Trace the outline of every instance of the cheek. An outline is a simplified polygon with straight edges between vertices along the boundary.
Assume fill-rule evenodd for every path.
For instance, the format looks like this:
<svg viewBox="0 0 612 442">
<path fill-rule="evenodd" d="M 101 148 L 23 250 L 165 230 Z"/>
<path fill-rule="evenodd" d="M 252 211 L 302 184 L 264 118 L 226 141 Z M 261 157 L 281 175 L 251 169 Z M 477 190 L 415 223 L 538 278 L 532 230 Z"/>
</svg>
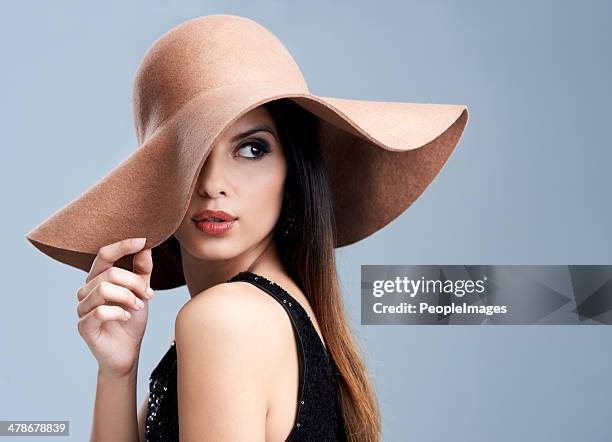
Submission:
<svg viewBox="0 0 612 442">
<path fill-rule="evenodd" d="M 256 176 L 252 177 L 241 185 L 239 209 L 241 215 L 238 215 L 249 230 L 254 231 L 262 232 L 266 234 L 273 228 L 281 211 L 284 187 L 284 176 L 276 174 L 259 174 Z"/>
<path fill-rule="evenodd" d="M 282 203 L 283 189 L 283 181 L 267 177 L 260 177 L 253 179 L 241 194 L 241 205 L 245 212 L 244 215 L 251 217 L 261 217 L 269 221 L 275 219 L 279 216 Z"/>
</svg>

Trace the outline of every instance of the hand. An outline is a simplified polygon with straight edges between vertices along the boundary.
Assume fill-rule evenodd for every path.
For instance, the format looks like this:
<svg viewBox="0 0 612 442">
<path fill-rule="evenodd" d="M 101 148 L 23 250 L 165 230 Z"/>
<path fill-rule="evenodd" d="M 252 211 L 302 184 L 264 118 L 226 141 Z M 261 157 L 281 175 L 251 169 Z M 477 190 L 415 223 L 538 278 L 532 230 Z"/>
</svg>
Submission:
<svg viewBox="0 0 612 442">
<path fill-rule="evenodd" d="M 148 301 L 154 295 L 150 287 L 150 279 L 153 266 L 151 250 L 142 248 L 146 242 L 145 238 L 129 238 L 100 248 L 98 252 L 83 286 L 77 290 L 78 303 L 77 308 L 79 333 L 85 341 L 99 364 L 99 371 L 114 376 L 125 376 L 134 370 L 137 365 L 148 316 Z M 133 260 L 133 272 L 112 265 L 125 255 L 135 253 Z"/>
</svg>

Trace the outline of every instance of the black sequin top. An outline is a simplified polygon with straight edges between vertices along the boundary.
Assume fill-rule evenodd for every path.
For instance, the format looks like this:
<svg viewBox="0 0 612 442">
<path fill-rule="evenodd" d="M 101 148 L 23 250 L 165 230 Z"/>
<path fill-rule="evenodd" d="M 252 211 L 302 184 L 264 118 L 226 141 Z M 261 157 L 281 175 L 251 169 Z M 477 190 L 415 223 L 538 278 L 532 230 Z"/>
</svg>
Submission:
<svg viewBox="0 0 612 442">
<path fill-rule="evenodd" d="M 286 441 L 345 441 L 343 421 L 339 405 L 336 375 L 337 369 L 321 340 L 305 309 L 279 285 L 259 275 L 247 271 L 237 274 L 226 282 L 245 281 L 258 287 L 270 295 L 282 305 L 289 316 L 297 336 L 299 368 L 299 387 L 296 419 L 293 427 Z M 152 372 L 149 381 L 149 404 L 146 420 L 145 441 L 179 441 L 177 398 L 177 361 L 175 341 L 170 348 Z"/>
</svg>

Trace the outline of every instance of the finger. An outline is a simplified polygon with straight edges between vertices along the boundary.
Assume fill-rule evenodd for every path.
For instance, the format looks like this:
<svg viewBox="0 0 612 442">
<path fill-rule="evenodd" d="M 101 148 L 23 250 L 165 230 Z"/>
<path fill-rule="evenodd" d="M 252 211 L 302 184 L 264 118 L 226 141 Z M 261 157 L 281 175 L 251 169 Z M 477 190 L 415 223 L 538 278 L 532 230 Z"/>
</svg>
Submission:
<svg viewBox="0 0 612 442">
<path fill-rule="evenodd" d="M 96 333 L 103 323 L 114 320 L 123 321 L 127 321 L 131 316 L 131 314 L 119 306 L 112 306 L 102 305 L 87 313 L 78 323 L 78 330 L 81 335 L 87 335 Z"/>
<path fill-rule="evenodd" d="M 146 283 L 146 287 L 150 287 L 150 279 L 153 268 L 152 249 L 145 249 L 140 252 L 136 253 L 133 258 L 133 272 L 139 275 Z"/>
<path fill-rule="evenodd" d="M 89 273 L 86 279 L 87 283 L 104 271 L 113 266 L 115 262 L 124 256 L 130 254 L 135 253 L 142 249 L 146 242 L 146 238 L 129 238 L 101 247 L 99 250 L 93 262 Z"/>
<path fill-rule="evenodd" d="M 141 310 L 145 306 L 144 302 L 134 295 L 131 291 L 124 287 L 103 281 L 92 291 L 93 292 L 77 305 L 77 316 L 81 318 L 100 305 L 118 305 L 123 308 L 135 311 Z"/>
<path fill-rule="evenodd" d="M 138 275 L 125 269 L 117 267 L 110 267 L 81 288 L 77 293 L 78 300 L 81 301 L 91 294 L 92 292 L 101 282 L 106 281 L 127 288 L 142 299 L 150 299 L 150 296 L 147 292 L 146 282 Z"/>
</svg>

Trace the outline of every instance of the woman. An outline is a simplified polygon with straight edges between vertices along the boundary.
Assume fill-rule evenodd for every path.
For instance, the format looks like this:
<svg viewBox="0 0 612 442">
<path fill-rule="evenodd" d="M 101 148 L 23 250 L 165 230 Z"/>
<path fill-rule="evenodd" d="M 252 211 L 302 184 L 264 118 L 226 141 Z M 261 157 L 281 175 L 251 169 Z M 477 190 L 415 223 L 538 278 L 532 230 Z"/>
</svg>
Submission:
<svg viewBox="0 0 612 442">
<path fill-rule="evenodd" d="M 289 100 L 270 102 L 245 114 L 231 126 L 207 158 L 185 217 L 174 235 L 191 300 L 182 307 L 176 320 L 177 372 L 162 373 L 178 376 L 178 403 L 164 401 L 164 407 L 148 407 L 148 399 L 142 406 L 138 426 L 141 436 L 146 432 L 147 440 L 168 440 L 176 435 L 180 419 L 181 440 L 264 440 L 300 440 L 302 432 L 313 440 L 341 440 L 337 426 L 341 424 L 341 413 L 332 403 L 326 403 L 324 395 L 337 386 L 311 376 L 310 372 L 323 376 L 330 367 L 320 351 L 307 340 L 315 336 L 325 343 L 318 318 L 325 319 L 329 340 L 346 349 L 341 362 L 349 366 L 354 377 L 344 385 L 346 397 L 360 398 L 345 404 L 354 416 L 364 416 L 372 433 L 379 427 L 375 398 L 346 323 L 334 265 L 334 224 L 328 177 L 317 145 L 317 119 Z M 116 283 L 109 274 L 109 266 L 102 274 L 94 264 L 88 283 L 79 290 L 83 295 L 78 308 L 82 334 L 100 364 L 101 380 L 106 377 L 121 386 L 126 376 L 134 378 L 147 315 L 148 297 L 144 296 L 142 310 L 133 303 L 139 298 L 127 291 L 134 286 L 120 281 L 134 281 L 138 276 L 120 276 Z M 279 303 L 256 286 L 243 281 L 224 282 L 245 270 L 281 285 L 308 314 L 316 331 L 312 332 L 299 322 L 299 313 L 284 312 Z M 94 417 L 94 438 L 106 439 L 106 423 L 115 422 L 117 396 L 106 398 L 112 387 L 99 384 Z M 227 223 L 196 222 L 204 209 L 222 211 L 235 219 L 229 229 L 223 228 Z M 142 269 L 136 271 L 146 275 L 152 271 L 151 255 L 141 251 Z M 99 319 L 91 312 L 110 301 L 117 304 Z M 282 210 L 305 215 L 296 217 L 292 226 L 284 222 L 291 214 L 280 215 Z M 135 316 L 110 328 L 104 328 L 121 319 L 125 310 Z M 307 376 L 299 373 L 299 359 L 303 356 L 308 368 Z M 313 408 L 297 413 L 305 401 L 319 401 Z M 130 243 L 126 241 L 109 247 L 118 251 Z M 305 394 L 299 391 L 303 381 L 310 383 Z"/>
<path fill-rule="evenodd" d="M 26 235 L 29 241 L 48 256 L 88 272 L 85 285 L 78 290 L 78 328 L 99 363 L 92 439 L 97 440 L 215 440 L 326 440 L 377 441 L 380 437 L 380 417 L 373 390 L 346 321 L 334 261 L 334 249 L 369 236 L 402 213 L 433 180 L 458 142 L 467 121 L 467 109 L 461 105 L 371 102 L 310 95 L 299 69 L 282 44 L 260 24 L 242 17 L 218 15 L 196 18 L 174 28 L 156 41 L 139 67 L 134 86 L 135 123 L 140 145 L 136 152 L 98 184 Z M 175 339 L 150 377 L 150 394 L 136 416 L 135 390 L 139 351 L 146 324 L 151 290 L 177 287 L 186 284 L 192 298 L 181 308 L 175 322 Z"/>
</svg>

